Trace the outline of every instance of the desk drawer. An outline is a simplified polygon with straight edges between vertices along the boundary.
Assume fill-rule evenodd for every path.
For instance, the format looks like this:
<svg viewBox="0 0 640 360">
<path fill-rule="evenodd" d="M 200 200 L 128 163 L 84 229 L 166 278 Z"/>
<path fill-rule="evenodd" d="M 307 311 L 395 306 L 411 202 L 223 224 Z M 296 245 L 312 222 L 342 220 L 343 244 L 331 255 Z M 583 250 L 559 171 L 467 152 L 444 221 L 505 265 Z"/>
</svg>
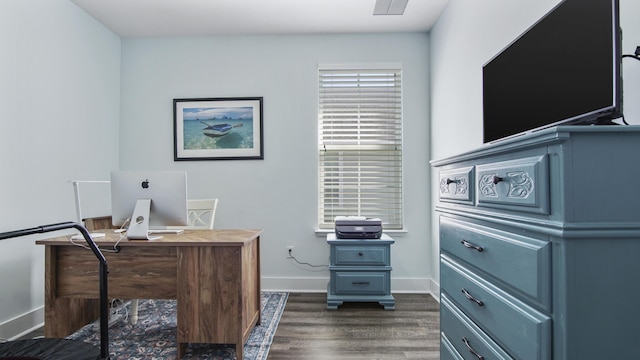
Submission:
<svg viewBox="0 0 640 360">
<path fill-rule="evenodd" d="M 332 293 L 339 295 L 385 295 L 390 294 L 390 271 L 331 271 L 331 279 Z"/>
<path fill-rule="evenodd" d="M 370 266 L 384 266 L 390 264 L 390 254 L 388 245 L 352 245 L 334 245 L 331 250 L 332 250 L 331 258 L 333 259 L 332 265 L 339 266 L 351 265 Z M 366 240 L 361 240 L 365 243 L 366 243 Z"/>
<path fill-rule="evenodd" d="M 548 359 L 551 351 L 551 319 L 479 277 L 444 255 L 441 258 L 441 280 L 442 291 L 487 333 L 500 340 L 500 345 L 515 357 L 523 359 Z"/>
<path fill-rule="evenodd" d="M 511 286 L 525 295 L 545 309 L 550 310 L 551 306 L 551 290 L 550 286 L 551 276 L 551 243 L 498 230 L 473 223 L 440 216 L 440 239 L 442 251 L 453 255 L 501 281 Z"/>
<path fill-rule="evenodd" d="M 549 214 L 549 196 L 548 159 L 547 155 L 541 155 L 521 159 L 477 165 L 476 169 L 478 194 L 477 193 L 477 206 L 541 214 Z"/>
<path fill-rule="evenodd" d="M 441 353 L 442 359 L 458 359 L 461 357 L 465 359 L 479 359 L 481 355 L 485 359 L 499 359 L 509 360 L 514 359 L 490 338 L 491 337 L 484 332 L 476 325 L 459 309 L 449 300 L 445 294 L 441 295 L 441 337 L 443 340 L 441 346 Z"/>
<path fill-rule="evenodd" d="M 449 201 L 465 203 L 472 205 L 474 200 L 473 195 L 474 184 L 473 177 L 473 167 L 463 167 L 454 169 L 444 170 L 439 173 L 439 197 L 441 201 Z"/>
</svg>

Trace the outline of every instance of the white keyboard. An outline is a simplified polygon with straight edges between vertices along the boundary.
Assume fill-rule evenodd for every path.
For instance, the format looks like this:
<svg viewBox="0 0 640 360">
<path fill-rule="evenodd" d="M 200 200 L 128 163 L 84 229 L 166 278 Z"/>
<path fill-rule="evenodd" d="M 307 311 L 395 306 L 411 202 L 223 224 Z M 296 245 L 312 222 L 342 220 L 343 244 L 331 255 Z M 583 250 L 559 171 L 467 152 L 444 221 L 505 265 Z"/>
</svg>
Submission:
<svg viewBox="0 0 640 360">
<path fill-rule="evenodd" d="M 162 233 L 169 234 L 179 234 L 184 232 L 184 230 L 178 229 L 157 229 L 155 230 L 148 230 L 148 233 L 151 234 L 164 234 Z"/>
<path fill-rule="evenodd" d="M 98 238 L 105 237 L 105 233 L 91 233 L 89 234 L 92 239 L 94 238 Z M 73 240 L 84 240 L 84 236 L 80 234 L 81 235 L 75 235 L 70 238 Z"/>
</svg>

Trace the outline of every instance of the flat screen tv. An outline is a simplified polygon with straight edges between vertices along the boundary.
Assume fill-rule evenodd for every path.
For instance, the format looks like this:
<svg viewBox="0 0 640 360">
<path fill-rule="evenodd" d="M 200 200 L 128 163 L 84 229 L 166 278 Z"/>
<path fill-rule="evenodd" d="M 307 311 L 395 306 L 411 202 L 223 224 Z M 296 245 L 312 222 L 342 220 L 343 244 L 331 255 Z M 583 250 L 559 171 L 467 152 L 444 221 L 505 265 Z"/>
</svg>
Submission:
<svg viewBox="0 0 640 360">
<path fill-rule="evenodd" d="M 621 50 L 618 0 L 565 0 L 560 3 L 524 33 L 483 66 L 483 141 L 487 143 L 559 124 L 610 124 L 611 120 L 622 117 Z"/>
</svg>

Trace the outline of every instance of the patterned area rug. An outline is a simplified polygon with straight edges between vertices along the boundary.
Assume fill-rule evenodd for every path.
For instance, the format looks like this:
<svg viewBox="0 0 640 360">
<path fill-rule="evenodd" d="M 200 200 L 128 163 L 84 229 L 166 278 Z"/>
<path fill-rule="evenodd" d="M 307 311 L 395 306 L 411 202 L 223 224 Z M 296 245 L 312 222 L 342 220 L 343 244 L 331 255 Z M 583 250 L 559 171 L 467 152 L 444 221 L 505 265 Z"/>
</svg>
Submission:
<svg viewBox="0 0 640 360">
<path fill-rule="evenodd" d="M 176 300 L 144 300 L 139 303 L 139 318 L 136 325 L 131 325 L 126 316 L 109 327 L 109 349 L 111 360 L 170 360 L 177 358 L 176 335 Z M 262 292 L 261 324 L 254 328 L 244 346 L 244 360 L 262 360 L 267 359 L 268 352 L 288 297 L 288 293 Z M 188 344 L 184 359 L 229 360 L 236 359 L 234 346 L 230 345 L 198 344 Z M 67 338 L 91 343 L 98 347 L 100 343 L 98 321 L 84 327 Z M 126 304 L 122 313 L 128 314 L 130 304 Z"/>
</svg>

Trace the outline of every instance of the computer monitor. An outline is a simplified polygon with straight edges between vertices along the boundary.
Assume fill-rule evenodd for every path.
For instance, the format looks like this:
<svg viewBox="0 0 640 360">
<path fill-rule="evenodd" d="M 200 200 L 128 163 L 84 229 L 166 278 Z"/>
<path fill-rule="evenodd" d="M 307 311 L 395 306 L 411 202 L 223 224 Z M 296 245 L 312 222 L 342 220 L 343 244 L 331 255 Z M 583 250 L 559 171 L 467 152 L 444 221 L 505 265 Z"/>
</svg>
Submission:
<svg viewBox="0 0 640 360">
<path fill-rule="evenodd" d="M 112 171 L 111 176 L 111 189 L 112 221 L 114 226 L 123 226 L 130 218 L 130 222 L 127 232 L 127 238 L 131 239 L 150 240 L 149 233 L 149 228 L 173 225 L 188 225 L 187 196 L 187 185 L 186 172 L 180 171 Z"/>
</svg>

